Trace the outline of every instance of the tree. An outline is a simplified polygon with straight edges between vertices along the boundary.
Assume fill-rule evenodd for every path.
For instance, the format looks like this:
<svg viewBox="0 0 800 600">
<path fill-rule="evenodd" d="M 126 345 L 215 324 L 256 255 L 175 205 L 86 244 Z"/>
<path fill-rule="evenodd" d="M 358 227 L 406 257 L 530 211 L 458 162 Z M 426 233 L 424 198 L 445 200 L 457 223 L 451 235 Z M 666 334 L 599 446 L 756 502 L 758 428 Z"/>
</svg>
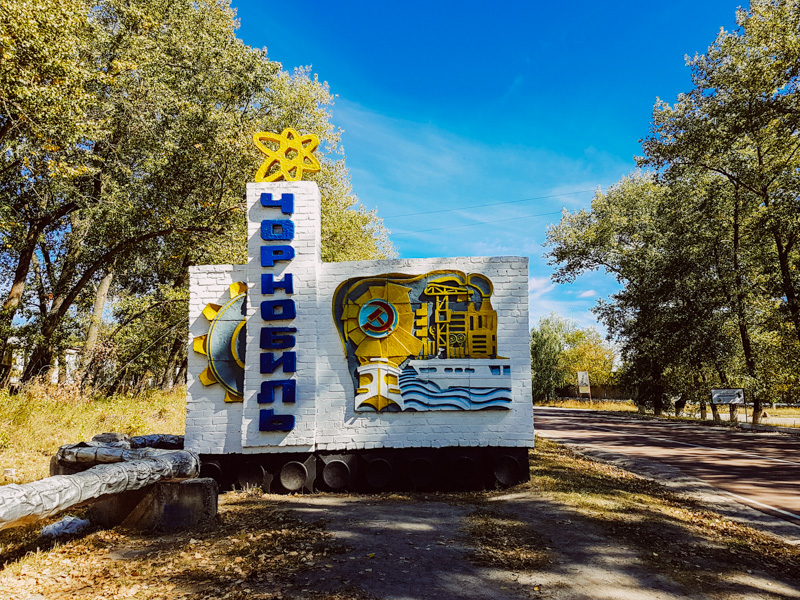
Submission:
<svg viewBox="0 0 800 600">
<path fill-rule="evenodd" d="M 569 383 L 568 374 L 561 359 L 565 349 L 564 335 L 566 331 L 567 323 L 556 314 L 551 315 L 540 319 L 537 327 L 532 328 L 530 345 L 531 349 L 532 392 L 533 401 L 546 400 L 556 397 L 557 391 Z"/>
<path fill-rule="evenodd" d="M 554 277 L 565 282 L 588 270 L 602 268 L 616 276 L 624 288 L 595 309 L 622 345 L 626 379 L 658 413 L 671 395 L 696 396 L 700 385 L 742 385 L 754 403 L 754 421 L 760 420 L 762 402 L 796 387 L 793 367 L 800 357 L 800 255 L 796 244 L 800 226 L 800 129 L 797 83 L 800 72 L 800 12 L 797 0 L 754 0 L 750 10 L 737 12 L 738 30 L 719 34 L 707 53 L 688 60 L 695 86 L 672 105 L 658 101 L 639 165 L 655 171 L 635 174 L 595 197 L 591 210 L 565 216 L 548 234 L 552 264 L 560 265 Z"/>
<path fill-rule="evenodd" d="M 75 145 L 94 132 L 94 124 L 87 118 L 91 97 L 87 87 L 92 73 L 85 60 L 85 50 L 94 31 L 88 20 L 88 4 L 81 0 L 55 0 L 46 4 L 35 2 L 4 2 L 0 17 L 0 89 L 4 92 L 0 96 L 0 250 L 0 272 L 9 284 L 0 312 L 0 355 L 4 352 L 14 315 L 20 306 L 38 241 L 45 231 L 68 215 L 75 207 L 75 203 L 60 196 L 62 176 L 81 169 L 66 162 L 66 156 L 55 158 L 60 144 Z"/>
<path fill-rule="evenodd" d="M 541 318 L 538 325 L 531 330 L 532 393 L 534 401 L 554 398 L 559 390 L 570 385 L 576 385 L 578 371 L 588 371 L 592 385 L 608 386 L 611 382 L 614 357 L 613 349 L 605 343 L 599 333 L 593 328 L 580 329 L 575 327 L 568 321 L 553 313 L 547 317 Z"/>
<path fill-rule="evenodd" d="M 798 230 L 800 226 L 800 182 L 796 175 L 800 162 L 800 99 L 797 94 L 800 71 L 800 6 L 796 0 L 754 0 L 749 11 L 741 9 L 737 12 L 738 31 L 721 31 L 707 53 L 689 60 L 694 88 L 671 106 L 663 102 L 656 103 L 650 134 L 644 142 L 645 156 L 640 163 L 660 169 L 667 180 L 683 178 L 697 172 L 716 175 L 736 197 L 738 211 L 743 219 L 753 219 L 757 227 L 757 238 L 751 241 L 766 247 L 761 268 L 794 329 L 794 335 L 800 340 L 800 257 L 797 252 Z"/>
<path fill-rule="evenodd" d="M 168 3 L 151 0 L 87 2 L 60 0 L 57 20 L 40 0 L 24 0 L 17 14 L 2 21 L 4 49 L 9 38 L 9 66 L 0 75 L 21 100 L 10 94 L 0 121 L 3 168 L 8 177 L 0 188 L 4 250 L 2 265 L 14 277 L 4 305 L 0 336 L 4 341 L 27 292 L 33 347 L 24 377 L 29 379 L 51 363 L 58 344 L 67 341 L 63 329 L 75 310 L 89 305 L 94 285 L 113 270 L 116 294 L 153 295 L 162 286 L 181 288 L 188 284 L 188 266 L 195 264 L 244 261 L 245 219 L 241 204 L 242 188 L 263 159 L 251 142 L 253 133 L 263 130 L 280 131 L 289 126 L 321 137 L 323 170 L 317 175 L 323 197 L 323 233 L 329 258 L 377 258 L 393 252 L 379 218 L 361 209 L 349 189 L 349 179 L 338 147 L 339 131 L 332 126 L 326 106 L 333 101 L 327 86 L 301 68 L 287 74 L 261 50 L 250 48 L 236 38 L 234 12 L 226 2 L 181 0 Z M 175 332 L 165 346 L 180 352 L 185 345 L 185 332 Z M 76 105 L 68 110 L 54 110 L 38 96 Z M 46 81 L 39 96 L 26 92 L 27 81 Z"/>
<path fill-rule="evenodd" d="M 562 366 L 571 383 L 577 382 L 577 372 L 584 371 L 588 373 L 590 384 L 594 386 L 600 386 L 604 389 L 612 383 L 612 372 L 614 360 L 614 353 L 612 348 L 606 344 L 597 330 L 593 328 L 567 330 L 565 336 L 566 347 L 562 355 Z"/>
</svg>

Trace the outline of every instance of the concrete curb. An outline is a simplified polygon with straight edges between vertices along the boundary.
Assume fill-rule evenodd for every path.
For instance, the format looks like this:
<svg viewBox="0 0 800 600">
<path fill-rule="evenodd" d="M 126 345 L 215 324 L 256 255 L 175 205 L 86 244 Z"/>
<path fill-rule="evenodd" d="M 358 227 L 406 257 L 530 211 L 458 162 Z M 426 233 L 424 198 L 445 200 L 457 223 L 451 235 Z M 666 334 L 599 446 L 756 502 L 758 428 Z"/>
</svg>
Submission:
<svg viewBox="0 0 800 600">
<path fill-rule="evenodd" d="M 800 427 L 787 427 L 759 424 L 741 423 L 737 426 L 742 429 L 759 431 L 764 432 L 774 432 L 783 433 L 791 435 L 800 436 Z"/>
</svg>

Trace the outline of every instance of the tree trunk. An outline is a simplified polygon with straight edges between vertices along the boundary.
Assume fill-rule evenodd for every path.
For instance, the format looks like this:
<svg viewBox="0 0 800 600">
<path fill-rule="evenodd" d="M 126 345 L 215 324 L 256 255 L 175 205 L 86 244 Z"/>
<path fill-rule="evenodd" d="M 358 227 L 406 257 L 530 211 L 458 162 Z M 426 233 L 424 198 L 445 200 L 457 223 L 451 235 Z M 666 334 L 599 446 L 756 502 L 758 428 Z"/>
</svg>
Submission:
<svg viewBox="0 0 800 600">
<path fill-rule="evenodd" d="M 713 421 L 716 425 L 721 423 L 721 417 L 720 417 L 717 405 L 712 402 L 711 405 L 712 415 Z"/>
<path fill-rule="evenodd" d="M 68 375 L 67 370 L 67 366 L 66 353 L 64 350 L 60 350 L 56 360 L 56 367 L 58 370 L 57 381 L 59 386 L 66 384 Z"/>
<path fill-rule="evenodd" d="M 68 215 L 78 207 L 75 203 L 70 202 L 46 218 L 35 219 L 30 222 L 18 258 L 11 286 L 0 311 L 0 357 L 5 352 L 14 317 L 21 302 L 30 268 L 35 255 L 35 250 L 40 236 L 48 225 Z"/>
<path fill-rule="evenodd" d="M 791 275 L 790 257 L 791 243 L 788 247 L 784 243 L 778 231 L 773 228 L 772 232 L 776 247 L 781 277 L 781 288 L 786 298 L 791 320 L 795 330 L 796 337 L 800 340 L 800 301 L 798 301 L 797 292 L 795 285 L 795 278 Z"/>
<path fill-rule="evenodd" d="M 756 365 L 747 320 L 745 308 L 744 285 L 739 259 L 739 244 L 740 240 L 739 225 L 739 196 L 737 188 L 735 194 L 733 232 L 733 264 L 735 280 L 735 292 L 734 296 L 735 302 L 734 310 L 736 315 L 744 354 L 747 373 L 752 379 L 756 379 Z M 760 398 L 753 393 L 753 424 L 759 423 L 762 411 Z"/>
<path fill-rule="evenodd" d="M 188 361 L 188 357 L 184 353 L 184 357 L 175 380 L 175 385 L 185 385 L 187 380 Z"/>
<path fill-rule="evenodd" d="M 31 360 L 23 375 L 23 382 L 33 376 L 36 368 L 41 368 L 41 362 L 47 351 L 42 347 L 47 344 L 79 294 L 89 282 L 98 270 L 112 263 L 113 259 L 124 250 L 149 240 L 174 233 L 177 228 L 173 226 L 165 229 L 148 233 L 119 243 L 107 252 L 98 258 L 89 266 L 83 270 L 78 282 L 72 283 L 75 269 L 74 265 L 67 263 L 61 275 L 48 316 L 43 321 L 41 332 L 44 341 L 37 346 L 32 353 Z M 180 230 L 182 234 L 198 232 L 206 232 L 219 233 L 204 227 L 188 227 Z"/>
<path fill-rule="evenodd" d="M 93 308 L 93 312 L 82 352 L 82 368 L 86 368 L 91 358 L 92 352 L 96 344 L 108 293 L 113 277 L 113 270 L 109 270 L 102 280 L 98 287 Z"/>
<path fill-rule="evenodd" d="M 176 333 L 170 351 L 169 358 L 166 365 L 161 379 L 160 386 L 162 390 L 170 390 L 174 385 L 176 372 L 181 360 L 181 350 L 185 343 L 183 332 L 181 331 Z"/>
</svg>

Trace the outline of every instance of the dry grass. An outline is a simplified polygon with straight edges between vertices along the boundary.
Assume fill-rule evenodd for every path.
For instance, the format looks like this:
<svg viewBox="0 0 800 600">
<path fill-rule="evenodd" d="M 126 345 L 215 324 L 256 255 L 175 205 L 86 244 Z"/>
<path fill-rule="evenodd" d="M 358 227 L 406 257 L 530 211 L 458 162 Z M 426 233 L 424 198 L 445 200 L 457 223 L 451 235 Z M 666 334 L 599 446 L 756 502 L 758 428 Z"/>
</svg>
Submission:
<svg viewBox="0 0 800 600">
<path fill-rule="evenodd" d="M 219 515 L 213 524 L 187 532 L 161 535 L 126 532 L 119 528 L 94 532 L 82 538 L 62 543 L 47 542 L 37 537 L 40 525 L 0 532 L 0 597 L 9 600 L 24 599 L 34 594 L 67 600 L 90 598 L 135 598 L 139 600 L 174 598 L 249 600 L 284 597 L 295 574 L 313 567 L 334 568 L 324 562 L 344 550 L 332 542 L 320 523 L 303 522 L 281 509 L 277 497 L 250 493 L 231 493 L 221 496 Z M 367 598 L 345 590 L 319 596 L 326 599 Z"/>
<path fill-rule="evenodd" d="M 6 390 L 0 391 L 0 469 L 14 469 L 16 478 L 0 478 L 0 483 L 22 483 L 40 479 L 49 475 L 49 460 L 61 445 L 88 440 L 97 433 L 116 432 L 138 435 L 153 433 L 183 434 L 185 425 L 185 388 L 179 388 L 169 392 L 153 391 L 135 396 L 116 396 L 109 398 L 97 398 L 81 393 L 70 385 L 52 386 L 35 383 L 25 387 L 19 394 L 10 396 Z"/>
<path fill-rule="evenodd" d="M 43 523 L 0 532 L 0 599 L 20 600 L 38 593 L 47 598 L 135 598 L 141 600 L 172 598 L 251 600 L 294 597 L 298 590 L 292 586 L 295 575 L 308 568 L 334 570 L 342 547 L 332 542 L 321 523 L 305 523 L 282 508 L 281 498 L 253 492 L 222 495 L 218 520 L 208 526 L 189 532 L 157 535 L 128 532 L 118 529 L 94 531 L 80 539 L 50 543 L 37 535 Z M 783 581 L 800 572 L 800 549 L 722 517 L 656 483 L 617 468 L 590 460 L 540 437 L 532 457 L 531 481 L 517 488 L 577 512 L 579 518 L 605 532 L 610 544 L 623 544 L 637 549 L 651 569 L 702 590 L 712 590 L 726 574 L 756 567 Z M 183 432 L 184 392 L 155 393 L 133 398 L 93 399 L 59 391 L 28 389 L 18 396 L 0 395 L 0 419 L 11 432 L 0 451 L 0 466 L 17 469 L 26 481 L 46 475 L 48 459 L 59 445 L 84 440 L 101 431 L 121 431 L 133 434 Z M 488 508 L 486 501 L 507 491 L 424 496 L 473 507 L 464 525 L 478 563 L 516 571 L 545 570 L 554 558 L 536 530 L 537 523 Z M 344 588 L 303 598 L 334 600 L 354 599 L 367 600 L 368 596 L 357 588 Z M 387 496 L 387 501 L 417 501 L 413 494 Z"/>
<path fill-rule="evenodd" d="M 702 589 L 711 589 L 718 584 L 720 574 L 736 571 L 746 572 L 754 567 L 766 569 L 778 579 L 800 573 L 800 548 L 714 513 L 698 502 L 670 491 L 657 482 L 639 477 L 624 470 L 583 457 L 546 439 L 538 438 L 532 462 L 531 481 L 526 486 L 544 494 L 561 504 L 573 507 L 592 524 L 603 529 L 610 538 L 637 548 L 654 569 L 665 573 L 677 580 L 698 585 Z"/>
<path fill-rule="evenodd" d="M 465 529 L 470 543 L 475 548 L 472 559 L 478 564 L 518 571 L 530 570 L 544 567 L 551 561 L 542 538 L 532 525 L 493 510 L 479 509 L 469 515 Z"/>
<path fill-rule="evenodd" d="M 582 409 L 605 411 L 635 412 L 639 410 L 631 400 L 621 401 L 609 401 L 603 400 L 573 399 L 568 398 L 566 399 L 559 399 L 535 402 L 536 406 Z"/>
</svg>

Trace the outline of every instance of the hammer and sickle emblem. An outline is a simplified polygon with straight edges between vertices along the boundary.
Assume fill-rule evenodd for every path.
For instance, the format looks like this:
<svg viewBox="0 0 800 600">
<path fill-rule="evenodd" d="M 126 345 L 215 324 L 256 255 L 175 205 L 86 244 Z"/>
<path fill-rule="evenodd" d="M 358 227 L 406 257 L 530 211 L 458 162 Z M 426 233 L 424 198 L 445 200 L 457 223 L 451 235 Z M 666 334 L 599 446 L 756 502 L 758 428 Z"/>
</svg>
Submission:
<svg viewBox="0 0 800 600">
<path fill-rule="evenodd" d="M 362 306 L 359 315 L 359 325 L 362 331 L 371 337 L 384 337 L 390 334 L 394 330 L 397 325 L 398 317 L 396 309 L 387 301 L 380 299 L 373 299 Z"/>
</svg>

